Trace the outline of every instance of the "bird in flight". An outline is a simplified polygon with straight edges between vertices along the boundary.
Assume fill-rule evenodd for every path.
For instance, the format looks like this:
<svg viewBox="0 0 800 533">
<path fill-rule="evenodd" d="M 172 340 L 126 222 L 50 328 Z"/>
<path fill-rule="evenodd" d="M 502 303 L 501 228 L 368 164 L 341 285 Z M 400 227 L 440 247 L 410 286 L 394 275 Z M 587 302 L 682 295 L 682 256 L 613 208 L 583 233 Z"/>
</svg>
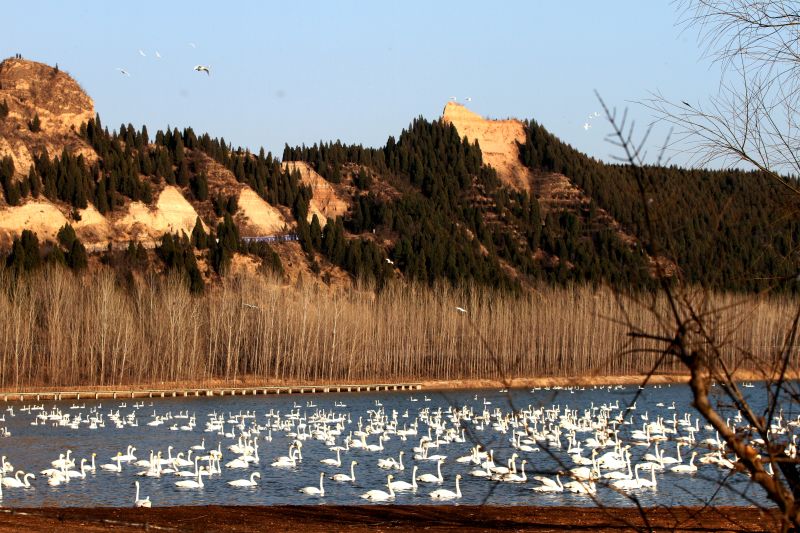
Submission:
<svg viewBox="0 0 800 533">
<path fill-rule="evenodd" d="M 456 310 L 459 312 L 463 314 L 465 314 L 467 313 L 466 309 L 465 309 L 461 307 L 456 306 Z"/>
<path fill-rule="evenodd" d="M 192 42 L 189 42 L 188 45 L 192 48 L 196 48 L 196 44 Z"/>
<path fill-rule="evenodd" d="M 390 260 L 392 259 L 386 258 L 385 257 L 386 262 L 391 265 L 394 265 L 394 261 Z"/>
<path fill-rule="evenodd" d="M 681 102 L 686 106 L 690 108 L 692 108 L 692 107 L 688 102 L 684 101 Z"/>
<path fill-rule="evenodd" d="M 467 102 L 471 102 L 472 98 L 470 97 L 466 97 L 465 100 Z"/>
<path fill-rule="evenodd" d="M 161 57 L 160 53 L 157 51 L 155 51 L 155 54 L 156 58 L 160 59 Z"/>
<path fill-rule="evenodd" d="M 247 303 L 245 303 L 241 304 L 245 307 L 251 308 L 253 309 L 257 309 L 259 308 L 255 305 Z"/>
<path fill-rule="evenodd" d="M 587 131 L 591 128 L 591 125 L 587 122 L 583 124 L 583 127 L 586 132 Z"/>
<path fill-rule="evenodd" d="M 130 77 L 130 74 L 125 70 L 121 68 L 116 68 L 116 70 L 120 72 L 122 75 Z"/>
<path fill-rule="evenodd" d="M 139 49 L 138 51 L 139 55 L 143 56 L 141 57 L 146 57 L 145 51 L 144 53 L 143 50 Z"/>
<path fill-rule="evenodd" d="M 208 75 L 210 76 L 210 67 L 202 65 L 196 65 L 193 70 L 200 72 L 204 72 Z"/>
<path fill-rule="evenodd" d="M 457 99 L 457 97 L 455 96 L 451 96 L 449 99 L 452 101 L 456 101 Z"/>
</svg>

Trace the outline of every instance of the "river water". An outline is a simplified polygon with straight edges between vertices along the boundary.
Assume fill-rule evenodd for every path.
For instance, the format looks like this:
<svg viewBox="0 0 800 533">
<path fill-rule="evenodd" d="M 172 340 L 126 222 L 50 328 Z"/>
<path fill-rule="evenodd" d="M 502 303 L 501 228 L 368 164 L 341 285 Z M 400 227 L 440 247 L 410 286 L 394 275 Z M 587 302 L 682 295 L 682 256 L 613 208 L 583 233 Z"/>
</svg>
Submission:
<svg viewBox="0 0 800 533">
<path fill-rule="evenodd" d="M 355 393 L 304 395 L 162 399 L 140 402 L 113 400 L 44 403 L 37 406 L 9 403 L 2 422 L 11 435 L 0 440 L 0 451 L 16 470 L 35 473 L 31 488 L 4 488 L 2 506 L 132 506 L 136 479 L 141 483 L 141 495 L 150 497 L 153 506 L 184 505 L 365 504 L 360 496 L 370 489 L 386 490 L 387 474 L 410 482 L 413 465 L 418 465 L 418 474 L 436 474 L 436 461 L 414 459 L 414 450 L 429 433 L 430 422 L 465 436 L 465 442 L 452 441 L 427 450 L 430 454 L 447 455 L 442 466 L 442 484 L 420 484 L 416 492 L 396 493 L 394 504 L 431 504 L 430 492 L 442 488 L 455 491 L 455 474 L 462 474 L 460 504 L 541 505 L 634 505 L 635 498 L 643 505 L 746 505 L 765 502 L 761 491 L 745 475 L 711 464 L 700 464 L 696 474 L 677 474 L 667 469 L 657 474 L 657 490 L 616 491 L 599 481 L 595 496 L 565 492 L 539 493 L 530 489 L 541 484 L 530 477 L 540 474 L 549 476 L 576 467 L 566 450 L 570 446 L 567 429 L 561 432 L 558 449 L 554 442 L 540 441 L 528 445 L 536 451 L 514 450 L 511 440 L 515 432 L 525 433 L 523 426 L 493 427 L 512 407 L 529 413 L 574 410 L 591 421 L 607 411 L 613 417 L 622 414 L 626 423 L 617 425 L 619 441 L 631 444 L 633 432 L 663 416 L 667 428 L 676 428 L 661 445 L 666 457 L 676 457 L 676 438 L 690 434 L 672 421 L 688 418 L 697 431 L 694 444 L 682 448 L 683 465 L 695 448 L 700 458 L 710 451 L 702 441 L 715 435 L 695 420 L 687 387 L 682 385 L 637 387 L 502 391 L 492 390 Z M 203 477 L 202 489 L 181 489 L 174 485 L 180 478 L 168 473 L 156 478 L 135 475 L 147 469 L 122 462 L 122 472 L 106 472 L 99 467 L 132 444 L 138 459 L 149 459 L 150 450 L 174 455 L 204 441 L 206 451 L 220 447 L 223 453 L 221 473 Z M 513 452 L 517 453 L 516 469 L 525 458 L 528 481 L 521 483 L 498 482 L 469 475 L 478 466 L 455 461 L 468 454 L 476 443 L 493 452 L 496 465 L 505 465 Z M 53 488 L 41 472 L 69 448 L 80 469 L 80 459 L 96 454 L 97 471 Z M 379 445 L 378 432 L 395 418 L 398 431 L 416 426 L 417 434 L 404 437 L 390 430 L 382 452 L 351 448 L 341 453 L 341 467 L 322 465 L 320 459 L 337 458 L 330 445 L 341 445 L 352 432 L 372 427 L 364 439 L 367 444 Z M 258 462 L 243 470 L 224 467 L 238 455 L 227 448 L 236 443 L 242 429 L 258 435 Z M 329 442 L 301 437 L 324 424 L 314 425 L 314 415 L 324 412 L 341 423 L 340 435 L 328 436 Z M 286 455 L 298 432 L 302 439 L 302 460 L 293 468 L 277 468 L 270 465 L 277 457 Z M 404 471 L 377 468 L 378 459 L 398 456 L 404 450 Z M 251 472 L 260 472 L 258 486 L 251 488 L 231 488 L 226 482 L 250 477 Z M 304 486 L 318 486 L 320 473 L 325 472 L 325 497 L 309 496 L 298 492 Z M 745 389 L 756 409 L 763 408 L 765 395 L 762 384 Z M 355 483 L 328 480 L 336 472 L 349 473 L 351 460 L 357 461 Z M 654 452 L 654 445 L 631 445 L 632 463 L 641 462 L 644 454 Z M 582 456 L 590 459 L 592 430 L 575 434 L 583 444 Z M 455 422 L 446 415 L 454 407 L 473 414 Z M 206 422 L 217 417 L 225 420 L 221 430 L 207 431 Z M 167 418 L 161 426 L 147 425 L 158 417 Z M 194 416 L 197 424 L 190 430 L 181 430 Z M 483 412 L 494 415 L 488 423 L 478 419 Z M 77 428 L 65 424 L 65 420 L 82 419 Z M 103 421 L 94 429 L 88 421 L 93 416 Z M 783 414 L 784 425 L 795 415 L 787 410 Z M 614 448 L 610 446 L 599 449 L 598 457 Z M 252 419 L 236 417 L 241 413 L 252 413 Z M 732 424 L 736 424 L 735 411 L 729 409 Z M 635 409 L 626 409 L 638 394 Z M 641 472 L 641 478 L 650 479 L 650 473 Z M 117 412 L 122 424 L 113 423 Z M 548 425 L 537 423 L 537 431 Z"/>
</svg>

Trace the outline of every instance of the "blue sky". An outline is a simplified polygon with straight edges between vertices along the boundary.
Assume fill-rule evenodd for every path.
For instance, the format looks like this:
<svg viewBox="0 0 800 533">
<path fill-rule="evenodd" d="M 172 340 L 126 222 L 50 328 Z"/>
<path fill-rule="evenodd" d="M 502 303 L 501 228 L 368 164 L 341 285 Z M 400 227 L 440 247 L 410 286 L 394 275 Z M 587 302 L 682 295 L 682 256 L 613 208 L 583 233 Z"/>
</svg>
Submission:
<svg viewBox="0 0 800 533">
<path fill-rule="evenodd" d="M 27 58 L 58 65 L 74 76 L 91 96 L 105 124 L 116 129 L 120 123 L 146 124 L 151 132 L 168 124 L 224 137 L 229 142 L 254 149 L 263 146 L 280 156 L 285 142 L 292 145 L 334 139 L 373 146 L 381 146 L 389 135 L 397 135 L 416 115 L 436 119 L 450 96 L 473 98 L 468 107 L 487 117 L 534 118 L 574 147 L 605 160 L 614 150 L 603 138 L 609 127 L 596 119 L 588 132 L 582 128 L 588 114 L 600 110 L 593 92 L 596 88 L 610 104 L 629 108 L 642 127 L 651 119 L 648 112 L 635 103 L 657 90 L 677 100 L 697 101 L 715 90 L 718 77 L 709 62 L 703 59 L 695 32 L 680 30 L 675 4 L 667 0 L 520 2 L 305 2 L 73 2 L 25 0 L 4 6 L 5 29 L 0 37 L 0 57 L 20 52 Z M 212 76 L 192 71 L 195 64 L 211 65 Z M 655 129 L 655 142 L 666 136 L 666 128 Z M 132 75 L 124 78 L 115 68 L 126 68 Z"/>
</svg>

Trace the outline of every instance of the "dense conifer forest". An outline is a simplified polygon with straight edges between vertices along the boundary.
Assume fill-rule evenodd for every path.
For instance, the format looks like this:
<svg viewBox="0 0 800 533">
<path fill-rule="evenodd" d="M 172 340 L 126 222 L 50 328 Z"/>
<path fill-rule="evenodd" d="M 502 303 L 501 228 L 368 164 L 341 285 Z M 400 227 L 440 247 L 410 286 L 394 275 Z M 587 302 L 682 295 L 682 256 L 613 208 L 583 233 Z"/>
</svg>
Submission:
<svg viewBox="0 0 800 533">
<path fill-rule="evenodd" d="M 521 162 L 535 173 L 559 173 L 568 177 L 592 199 L 587 208 L 575 211 L 543 208 L 536 195 L 506 187 L 491 168 L 483 165 L 480 146 L 460 137 L 453 124 L 419 118 L 379 149 L 335 142 L 284 148 L 282 161 L 306 161 L 331 184 L 352 183 L 352 206 L 344 217 L 330 219 L 323 227 L 316 215 L 308 219 L 312 190 L 269 153 L 234 149 L 224 140 L 196 134 L 190 129 L 167 128 L 151 137 L 146 129 L 122 124 L 115 133 L 102 126 L 99 116 L 85 124 L 79 133 L 99 155 L 91 164 L 81 155 L 39 153 L 24 180 L 13 180 L 14 168 L 10 157 L 0 161 L 0 181 L 6 203 L 14 207 L 26 197 L 44 197 L 81 209 L 93 204 L 101 214 L 112 212 L 132 199 L 150 203 L 163 183 L 179 187 L 188 199 L 211 203 L 216 218 L 206 230 L 199 217 L 191 235 L 164 235 L 155 253 L 164 270 L 181 273 L 192 292 L 200 293 L 206 288 L 195 257 L 206 257 L 215 274 L 225 276 L 234 253 L 246 253 L 258 258 L 272 271 L 282 272 L 281 257 L 266 244 L 244 244 L 233 218 L 238 208 L 236 196 L 211 195 L 207 176 L 195 155 L 201 153 L 225 168 L 270 204 L 287 208 L 295 219 L 297 236 L 314 272 L 319 272 L 319 255 L 353 276 L 372 281 L 379 289 L 398 273 L 409 280 L 430 284 L 445 280 L 455 286 L 473 284 L 517 292 L 528 285 L 585 283 L 637 290 L 654 286 L 653 260 L 637 243 L 625 242 L 617 231 L 598 219 L 599 208 L 611 214 L 631 236 L 645 237 L 642 204 L 630 166 L 597 162 L 565 144 L 534 121 L 525 123 L 526 141 L 519 146 Z M 653 251 L 678 267 L 674 274 L 689 283 L 720 290 L 755 291 L 770 288 L 793 291 L 800 231 L 796 202 L 787 201 L 774 182 L 756 172 L 700 170 L 653 166 L 645 168 L 648 200 L 658 222 Z M 39 242 L 34 234 L 20 234 L 4 263 L 16 272 L 29 271 L 41 263 L 57 262 L 78 270 L 86 267 L 86 251 L 73 232 L 58 243 Z M 103 262 L 128 273 L 147 269 L 147 253 L 133 242 L 126 251 L 104 254 Z M 379 185 L 391 187 L 398 194 L 385 195 Z"/>
</svg>

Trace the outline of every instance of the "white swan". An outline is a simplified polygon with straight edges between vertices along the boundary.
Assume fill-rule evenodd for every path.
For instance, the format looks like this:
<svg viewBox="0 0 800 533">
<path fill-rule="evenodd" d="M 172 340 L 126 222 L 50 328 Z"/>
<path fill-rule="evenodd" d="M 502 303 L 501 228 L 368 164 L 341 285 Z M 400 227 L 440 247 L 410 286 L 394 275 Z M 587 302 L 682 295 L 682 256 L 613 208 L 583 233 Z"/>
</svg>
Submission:
<svg viewBox="0 0 800 533">
<path fill-rule="evenodd" d="M 194 466 L 194 471 L 190 471 L 186 470 L 177 472 L 174 474 L 178 477 L 183 477 L 192 478 L 197 476 L 198 470 L 198 459 L 199 458 L 195 457 Z"/>
<path fill-rule="evenodd" d="M 533 487 L 532 490 L 539 492 L 563 492 L 564 487 L 560 480 L 560 475 L 556 473 L 556 482 L 550 479 L 543 476 L 535 476 L 534 479 L 541 482 L 543 484 L 537 487 Z"/>
<path fill-rule="evenodd" d="M 688 465 L 681 464 L 675 466 L 670 469 L 672 472 L 679 473 L 695 473 L 698 468 L 694 463 L 695 457 L 697 456 L 697 452 L 693 450 L 690 461 Z"/>
<path fill-rule="evenodd" d="M 23 470 L 19 470 L 14 477 L 5 477 L 2 481 L 2 485 L 7 488 L 30 488 L 31 486 L 28 480 L 30 478 L 35 479 L 35 475 L 31 473 L 25 474 L 23 480 L 19 479 L 20 475 L 24 474 Z"/>
<path fill-rule="evenodd" d="M 257 482 L 255 481 L 255 477 L 261 478 L 261 474 L 258 472 L 253 472 L 249 479 L 239 479 L 232 481 L 227 482 L 228 485 L 234 487 L 252 487 L 257 486 Z"/>
<path fill-rule="evenodd" d="M 655 475 L 655 469 L 651 469 L 651 480 L 641 479 L 640 482 L 640 486 L 643 488 L 651 488 L 656 491 L 657 487 L 657 483 Z"/>
<path fill-rule="evenodd" d="M 357 463 L 357 461 L 351 461 L 350 475 L 342 473 L 337 473 L 329 477 L 332 480 L 342 482 L 355 482 L 354 467 Z"/>
<path fill-rule="evenodd" d="M 456 483 L 456 490 L 455 492 L 445 489 L 440 489 L 433 491 L 430 495 L 431 498 L 437 500 L 447 500 L 461 498 L 462 496 L 460 489 L 459 482 L 461 478 L 461 474 L 458 474 L 455 479 Z"/>
<path fill-rule="evenodd" d="M 245 469 L 249 468 L 250 464 L 248 461 L 241 457 L 233 460 L 225 464 L 226 468 L 235 469 Z"/>
<path fill-rule="evenodd" d="M 301 489 L 300 488 L 300 492 L 309 495 L 324 497 L 325 493 L 323 485 L 324 472 L 320 472 L 319 484 L 318 488 L 314 486 L 308 486 Z"/>
<path fill-rule="evenodd" d="M 596 494 L 596 486 L 594 481 L 588 481 L 576 480 L 564 484 L 564 488 L 569 491 L 578 494 Z"/>
<path fill-rule="evenodd" d="M 152 505 L 148 495 L 145 499 L 140 499 L 140 489 L 139 482 L 135 481 L 136 494 L 135 495 L 134 507 L 139 508 L 144 507 L 149 509 Z"/>
<path fill-rule="evenodd" d="M 82 479 L 86 477 L 86 473 L 85 473 L 88 468 L 86 465 L 87 460 L 83 457 L 81 460 L 81 466 L 80 471 L 74 470 L 67 470 L 65 473 L 66 476 L 70 478 L 82 478 Z"/>
<path fill-rule="evenodd" d="M 175 482 L 175 486 L 181 488 L 191 488 L 189 489 L 198 488 L 203 488 L 204 486 L 202 479 L 202 474 L 199 470 L 197 473 L 197 480 L 183 480 Z"/>
<path fill-rule="evenodd" d="M 100 465 L 100 468 L 103 470 L 112 472 L 116 472 L 118 473 L 122 471 L 121 464 L 122 459 L 121 458 L 123 454 L 119 453 L 115 458 L 111 459 L 117 462 L 114 464 L 109 464 L 111 463 Z"/>
<path fill-rule="evenodd" d="M 361 495 L 362 498 L 372 501 L 383 501 L 394 500 L 395 494 L 391 484 L 393 477 L 391 474 L 387 476 L 387 487 L 389 491 L 388 493 L 384 491 L 375 489 Z"/>
<path fill-rule="evenodd" d="M 320 464 L 321 463 L 325 465 L 337 467 L 341 467 L 341 463 L 340 452 L 338 448 L 336 451 L 336 459 L 328 458 L 320 460 Z"/>
<path fill-rule="evenodd" d="M 415 479 L 419 482 L 426 483 L 443 483 L 443 477 L 441 473 L 441 466 L 444 461 L 440 460 L 437 463 L 437 476 L 428 473 L 420 475 Z"/>
<path fill-rule="evenodd" d="M 508 482 L 519 483 L 523 483 L 527 481 L 525 470 L 525 465 L 527 464 L 527 460 L 523 460 L 521 463 L 521 475 L 517 474 L 513 472 L 505 474 L 501 477 L 501 481 Z"/>
<path fill-rule="evenodd" d="M 641 480 L 638 474 L 639 466 L 637 463 L 635 470 L 635 478 L 632 474 L 630 478 L 614 480 L 610 486 L 618 490 L 633 490 L 641 488 Z"/>
<path fill-rule="evenodd" d="M 415 476 L 418 468 L 416 464 L 413 468 L 411 477 L 412 481 L 411 483 L 402 480 L 394 481 L 390 483 L 391 488 L 396 491 L 402 491 L 407 490 L 416 491 L 418 487 Z"/>
</svg>

